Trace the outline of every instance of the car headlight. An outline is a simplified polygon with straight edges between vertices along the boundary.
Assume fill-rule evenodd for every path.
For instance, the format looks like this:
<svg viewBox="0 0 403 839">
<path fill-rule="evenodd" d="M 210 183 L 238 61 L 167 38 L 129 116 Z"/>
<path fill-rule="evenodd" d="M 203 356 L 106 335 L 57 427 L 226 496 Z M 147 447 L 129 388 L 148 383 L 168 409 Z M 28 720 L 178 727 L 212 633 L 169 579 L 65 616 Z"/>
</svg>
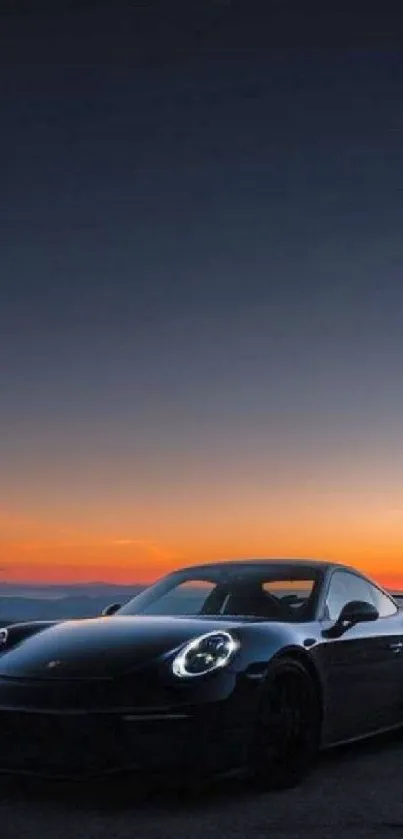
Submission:
<svg viewBox="0 0 403 839">
<path fill-rule="evenodd" d="M 179 677 L 194 677 L 203 675 L 226 666 L 236 651 L 239 647 L 239 642 L 229 633 L 225 631 L 214 631 L 194 639 L 186 644 L 184 648 L 177 654 L 172 663 L 172 669 L 174 674 Z"/>
<path fill-rule="evenodd" d="M 9 633 L 7 628 L 0 628 L 0 650 L 7 644 L 8 638 Z"/>
</svg>

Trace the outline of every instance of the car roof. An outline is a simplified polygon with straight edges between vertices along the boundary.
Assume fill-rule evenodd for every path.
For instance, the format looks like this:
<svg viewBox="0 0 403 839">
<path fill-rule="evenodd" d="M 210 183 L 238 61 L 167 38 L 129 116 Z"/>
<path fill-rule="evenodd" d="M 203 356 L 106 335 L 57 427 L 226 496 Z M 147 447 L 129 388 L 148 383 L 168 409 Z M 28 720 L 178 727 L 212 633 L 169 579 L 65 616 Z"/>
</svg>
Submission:
<svg viewBox="0 0 403 839">
<path fill-rule="evenodd" d="M 218 570 L 223 567 L 230 569 L 257 567 L 261 569 L 269 566 L 279 571 L 287 569 L 303 572 L 316 571 L 323 573 L 336 568 L 360 574 L 360 571 L 344 564 L 320 560 L 300 559 L 292 558 L 288 559 L 284 558 L 279 559 L 275 558 L 262 559 L 257 558 L 255 559 L 226 560 L 210 563 L 206 563 L 189 566 L 180 570 L 204 571 L 211 570 Z"/>
</svg>

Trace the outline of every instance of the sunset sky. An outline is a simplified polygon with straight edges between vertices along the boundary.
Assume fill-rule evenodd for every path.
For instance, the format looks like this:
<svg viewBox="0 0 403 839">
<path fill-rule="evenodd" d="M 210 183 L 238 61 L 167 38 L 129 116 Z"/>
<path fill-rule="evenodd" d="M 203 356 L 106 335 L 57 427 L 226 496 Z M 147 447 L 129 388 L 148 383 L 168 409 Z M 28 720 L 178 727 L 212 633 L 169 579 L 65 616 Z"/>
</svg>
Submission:
<svg viewBox="0 0 403 839">
<path fill-rule="evenodd" d="M 393 21 L 385 32 L 376 23 L 362 39 L 351 18 L 351 39 L 330 28 L 316 40 L 313 22 L 286 17 L 274 2 L 272 24 L 265 33 L 257 3 L 250 0 L 247 27 L 238 3 L 195 2 L 193 19 L 178 2 L 177 15 L 138 8 L 112 12 L 103 4 L 89 12 L 17 16 L 11 12 L 2 19 L 0 50 L 7 80 L 1 107 L 1 134 L 0 421 L 0 579 L 28 581 L 147 581 L 178 565 L 218 558 L 293 556 L 347 561 L 391 585 L 403 585 L 403 63 L 393 43 Z"/>
</svg>

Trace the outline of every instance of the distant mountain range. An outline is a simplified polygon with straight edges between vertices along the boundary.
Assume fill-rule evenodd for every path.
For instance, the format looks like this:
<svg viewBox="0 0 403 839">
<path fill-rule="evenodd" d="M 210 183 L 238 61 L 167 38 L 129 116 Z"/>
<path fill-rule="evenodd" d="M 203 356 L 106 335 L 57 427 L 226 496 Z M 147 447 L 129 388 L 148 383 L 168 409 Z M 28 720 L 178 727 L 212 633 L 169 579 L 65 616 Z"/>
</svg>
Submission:
<svg viewBox="0 0 403 839">
<path fill-rule="evenodd" d="M 100 614 L 107 604 L 118 602 L 123 604 L 142 590 L 145 586 L 137 585 L 127 586 L 98 582 L 83 584 L 55 585 L 47 585 L 37 586 L 0 582 L 0 625 L 10 622 L 37 620 L 52 620 L 73 618 L 94 617 Z"/>
</svg>

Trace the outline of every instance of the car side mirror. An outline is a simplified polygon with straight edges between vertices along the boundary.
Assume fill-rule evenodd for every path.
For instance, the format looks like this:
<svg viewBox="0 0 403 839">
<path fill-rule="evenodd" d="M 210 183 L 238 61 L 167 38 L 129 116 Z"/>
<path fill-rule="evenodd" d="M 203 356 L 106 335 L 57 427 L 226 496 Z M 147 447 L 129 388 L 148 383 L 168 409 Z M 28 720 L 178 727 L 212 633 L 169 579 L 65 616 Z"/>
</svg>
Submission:
<svg viewBox="0 0 403 839">
<path fill-rule="evenodd" d="M 346 630 L 359 623 L 376 621 L 379 617 L 379 613 L 374 605 L 364 601 L 355 600 L 347 603 L 343 608 L 337 620 L 331 627 L 324 630 L 322 634 L 326 637 L 333 638 L 340 637 Z"/>
<path fill-rule="evenodd" d="M 118 603 L 113 603 L 108 605 L 102 610 L 101 615 L 104 617 L 110 616 L 116 613 L 122 604 Z"/>
<path fill-rule="evenodd" d="M 354 600 L 356 601 L 351 601 L 344 606 L 339 616 L 338 621 L 341 625 L 347 624 L 354 625 L 363 622 L 369 622 L 377 620 L 379 617 L 379 613 L 375 606 L 369 602 Z"/>
</svg>

